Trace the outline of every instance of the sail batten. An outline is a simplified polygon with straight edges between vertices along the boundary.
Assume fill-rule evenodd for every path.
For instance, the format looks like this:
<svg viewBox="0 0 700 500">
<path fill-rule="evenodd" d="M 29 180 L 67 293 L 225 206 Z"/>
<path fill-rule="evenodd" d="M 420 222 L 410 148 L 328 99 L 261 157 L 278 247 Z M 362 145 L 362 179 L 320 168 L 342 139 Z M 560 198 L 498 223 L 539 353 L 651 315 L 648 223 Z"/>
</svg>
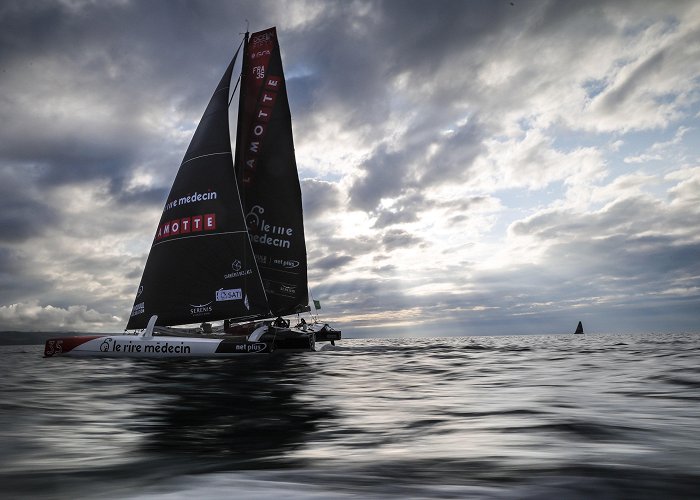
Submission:
<svg viewBox="0 0 700 500">
<path fill-rule="evenodd" d="M 221 151 L 223 152 L 208 153 L 210 154 L 201 155 L 196 157 L 190 158 L 182 162 L 180 166 L 182 166 L 192 161 L 203 158 L 211 156 L 222 155 L 230 155 L 233 153 L 230 151 Z"/>
<path fill-rule="evenodd" d="M 247 231 L 231 231 L 227 232 L 223 232 L 216 234 L 204 234 L 200 235 L 182 236 L 180 239 L 196 238 L 213 237 L 230 234 L 247 234 Z M 153 246 L 162 245 L 160 244 L 170 243 L 174 240 L 166 240 L 154 243 Z"/>
</svg>

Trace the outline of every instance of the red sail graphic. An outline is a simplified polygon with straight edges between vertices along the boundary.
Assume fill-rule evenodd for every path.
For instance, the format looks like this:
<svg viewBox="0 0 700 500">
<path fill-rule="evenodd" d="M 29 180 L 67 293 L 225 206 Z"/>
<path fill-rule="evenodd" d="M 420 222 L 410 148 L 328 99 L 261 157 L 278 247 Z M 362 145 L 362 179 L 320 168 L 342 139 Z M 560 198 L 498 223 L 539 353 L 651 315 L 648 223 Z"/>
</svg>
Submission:
<svg viewBox="0 0 700 500">
<path fill-rule="evenodd" d="M 293 142 L 291 117 L 277 34 L 274 27 L 251 35 L 244 57 L 241 100 L 239 114 L 239 130 L 236 148 L 236 172 L 239 179 L 244 210 L 253 248 L 271 310 L 276 315 L 292 314 L 308 309 L 307 265 L 300 189 Z"/>
</svg>

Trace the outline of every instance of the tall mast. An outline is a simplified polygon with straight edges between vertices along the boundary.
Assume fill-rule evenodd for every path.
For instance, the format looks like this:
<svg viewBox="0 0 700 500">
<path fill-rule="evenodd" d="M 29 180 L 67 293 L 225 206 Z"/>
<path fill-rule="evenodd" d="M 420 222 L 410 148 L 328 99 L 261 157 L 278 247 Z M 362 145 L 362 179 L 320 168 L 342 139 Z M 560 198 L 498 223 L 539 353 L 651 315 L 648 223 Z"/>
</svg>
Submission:
<svg viewBox="0 0 700 500">
<path fill-rule="evenodd" d="M 243 46 L 243 54 L 241 68 L 238 112 L 237 119 L 236 142 L 235 148 L 234 165 L 236 172 L 236 178 L 241 198 L 242 205 L 245 206 L 245 202 L 243 198 L 244 193 L 240 186 L 242 187 L 244 167 L 243 163 L 244 157 L 243 135 L 244 131 L 242 125 L 243 121 L 245 97 L 246 90 L 245 79 L 248 68 L 248 53 L 249 31 L 245 32 Z"/>
</svg>

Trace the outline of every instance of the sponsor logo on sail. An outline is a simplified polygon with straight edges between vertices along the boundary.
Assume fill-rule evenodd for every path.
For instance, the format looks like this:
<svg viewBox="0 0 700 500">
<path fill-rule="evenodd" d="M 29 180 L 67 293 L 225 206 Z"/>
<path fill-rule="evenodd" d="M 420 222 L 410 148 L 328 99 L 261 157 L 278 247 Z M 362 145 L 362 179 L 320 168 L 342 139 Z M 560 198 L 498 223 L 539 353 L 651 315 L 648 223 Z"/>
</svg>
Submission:
<svg viewBox="0 0 700 500">
<path fill-rule="evenodd" d="M 234 289 L 220 289 L 216 291 L 216 302 L 226 301 L 237 300 L 242 300 L 243 296 L 242 289 L 238 288 Z"/>
<path fill-rule="evenodd" d="M 145 312 L 145 302 L 140 302 L 142 303 L 135 304 L 132 309 L 131 316 L 132 317 L 139 315 Z"/>
<path fill-rule="evenodd" d="M 224 275 L 224 279 L 236 278 L 246 276 L 252 274 L 252 269 L 243 269 L 243 266 L 240 260 L 234 260 L 231 267 L 233 272 Z"/>
<path fill-rule="evenodd" d="M 251 234 L 251 242 L 281 248 L 291 248 L 291 239 L 294 234 L 293 228 L 284 226 L 271 224 L 261 217 L 265 212 L 265 208 L 259 205 L 254 205 L 245 217 L 247 226 Z"/>
<path fill-rule="evenodd" d="M 213 231 L 217 230 L 216 218 L 216 214 L 210 212 L 209 214 L 195 215 L 188 217 L 171 220 L 159 225 L 155 239 L 157 241 L 168 238 L 183 236 L 197 235 L 197 233 Z"/>
<path fill-rule="evenodd" d="M 190 304 L 190 314 L 195 317 L 200 316 L 207 315 L 213 311 L 212 302 L 214 301 L 211 301 L 205 304 L 196 305 Z"/>
<path fill-rule="evenodd" d="M 248 129 L 249 133 L 244 152 L 244 163 L 243 182 L 244 186 L 250 186 L 254 181 L 261 153 L 265 147 L 265 137 L 270 120 L 274 112 L 277 97 L 283 89 L 284 81 L 282 76 L 268 74 L 270 55 L 266 49 L 259 50 L 251 43 L 252 48 L 251 59 L 255 62 L 253 66 L 250 80 L 258 94 L 258 98 L 253 120 Z"/>
<path fill-rule="evenodd" d="M 263 79 L 265 76 L 265 66 L 263 65 L 259 65 L 261 66 L 257 66 L 253 67 L 253 73 L 256 79 Z"/>
<path fill-rule="evenodd" d="M 255 230 L 259 230 L 261 221 L 260 215 L 261 215 L 265 212 L 264 208 L 258 205 L 254 205 L 245 217 L 246 222 L 248 229 Z"/>
<path fill-rule="evenodd" d="M 295 260 L 281 259 L 275 259 L 274 258 L 273 263 L 282 267 L 286 269 L 293 269 L 299 266 L 300 262 Z"/>
<path fill-rule="evenodd" d="M 136 295 L 136 298 L 140 297 L 142 294 L 144 289 L 143 285 L 140 285 Z"/>
<path fill-rule="evenodd" d="M 279 291 L 284 294 L 291 295 L 293 295 L 292 296 L 296 294 L 296 285 L 284 284 L 283 282 L 281 285 L 280 283 Z"/>
<path fill-rule="evenodd" d="M 186 205 L 192 203 L 204 201 L 216 200 L 218 196 L 216 191 L 209 191 L 205 193 L 200 193 L 196 192 L 181 197 L 177 197 L 170 201 L 166 203 L 164 208 L 164 212 L 173 208 L 180 206 Z"/>
<path fill-rule="evenodd" d="M 260 33 L 253 37 L 251 37 L 250 46 L 254 49 L 258 49 L 262 46 L 272 43 L 274 39 L 274 35 L 272 31 L 268 30 Z"/>
<path fill-rule="evenodd" d="M 268 49 L 264 49 L 266 50 L 260 50 L 256 52 L 251 53 L 251 59 L 254 59 L 266 56 L 270 56 L 272 52 Z"/>
</svg>

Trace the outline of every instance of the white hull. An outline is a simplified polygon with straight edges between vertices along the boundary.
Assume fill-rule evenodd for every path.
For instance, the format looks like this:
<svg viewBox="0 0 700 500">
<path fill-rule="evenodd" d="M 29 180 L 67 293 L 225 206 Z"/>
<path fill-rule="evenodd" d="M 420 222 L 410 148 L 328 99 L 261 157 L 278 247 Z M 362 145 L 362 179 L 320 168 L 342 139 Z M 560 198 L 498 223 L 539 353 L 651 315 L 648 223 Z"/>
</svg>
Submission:
<svg viewBox="0 0 700 500">
<path fill-rule="evenodd" d="M 269 353 L 273 351 L 273 346 L 265 342 L 253 342 L 241 340 L 182 337 L 167 337 L 163 336 L 149 337 L 138 335 L 110 335 L 112 336 L 69 337 L 50 339 L 46 342 L 44 356 L 48 357 L 57 356 L 82 357 L 156 358 L 194 358 L 231 357 L 246 354 L 254 354 Z"/>
</svg>

